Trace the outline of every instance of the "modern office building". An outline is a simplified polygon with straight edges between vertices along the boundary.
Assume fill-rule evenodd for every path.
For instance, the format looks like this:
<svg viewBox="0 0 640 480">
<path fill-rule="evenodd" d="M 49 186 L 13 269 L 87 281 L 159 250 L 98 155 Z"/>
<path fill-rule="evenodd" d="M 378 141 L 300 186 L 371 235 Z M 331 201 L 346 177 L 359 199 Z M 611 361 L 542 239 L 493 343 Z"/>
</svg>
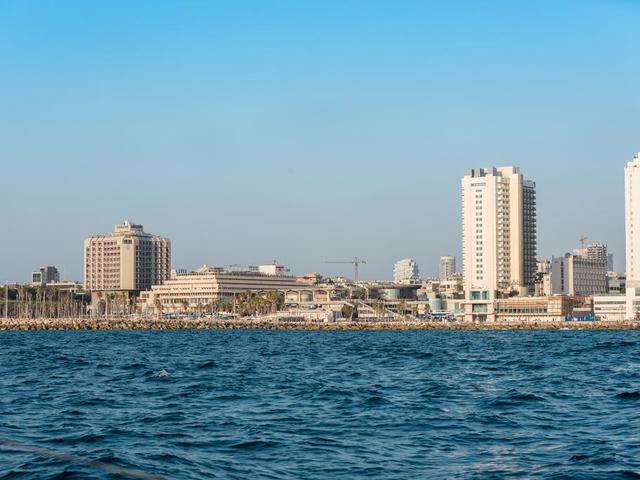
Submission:
<svg viewBox="0 0 640 480">
<path fill-rule="evenodd" d="M 536 230 L 536 187 L 534 182 L 525 180 L 518 167 L 503 167 L 471 170 L 462 180 L 462 232 L 463 254 L 462 260 L 465 290 L 468 299 L 466 320 L 483 321 L 492 313 L 490 304 L 499 292 L 516 291 L 522 295 L 533 293 L 535 284 L 537 243 Z"/>
<path fill-rule="evenodd" d="M 419 268 L 417 263 L 412 259 L 405 259 L 397 261 L 394 265 L 394 283 L 401 284 L 411 284 L 419 282 Z"/>
<path fill-rule="evenodd" d="M 148 289 L 152 286 L 161 284 L 171 276 L 171 244 L 169 239 L 145 233 L 142 226 L 127 221 L 115 226 L 114 230 L 111 234 L 103 235 L 94 235 L 85 239 L 84 246 L 84 280 L 85 288 L 93 292 L 104 291 L 119 292 L 134 292 Z"/>
<path fill-rule="evenodd" d="M 39 270 L 32 272 L 31 277 L 31 283 L 35 285 L 45 286 L 52 283 L 60 283 L 60 277 L 58 269 L 54 266 L 42 266 Z"/>
<path fill-rule="evenodd" d="M 582 296 L 603 295 L 607 293 L 607 263 L 606 256 L 602 259 L 591 259 L 586 256 L 566 253 L 563 257 L 553 257 L 551 264 L 551 286 L 553 295 L 578 295 Z"/>
<path fill-rule="evenodd" d="M 441 256 L 439 262 L 439 280 L 446 280 L 452 277 L 456 272 L 456 258 L 453 256 Z"/>
</svg>

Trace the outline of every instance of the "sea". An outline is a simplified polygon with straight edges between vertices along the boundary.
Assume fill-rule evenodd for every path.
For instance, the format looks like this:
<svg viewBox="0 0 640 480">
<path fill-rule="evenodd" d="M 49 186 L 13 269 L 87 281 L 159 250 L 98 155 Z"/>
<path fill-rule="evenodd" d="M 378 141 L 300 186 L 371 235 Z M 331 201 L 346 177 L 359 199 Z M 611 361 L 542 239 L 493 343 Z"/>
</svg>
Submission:
<svg viewBox="0 0 640 480">
<path fill-rule="evenodd" d="M 520 478 L 579 479 L 640 478 L 640 332 L 628 331 L 301 331 L 227 330 L 219 331 L 146 331 L 0 332 L 0 479 L 413 479 L 422 478 L 495 479 Z"/>
</svg>

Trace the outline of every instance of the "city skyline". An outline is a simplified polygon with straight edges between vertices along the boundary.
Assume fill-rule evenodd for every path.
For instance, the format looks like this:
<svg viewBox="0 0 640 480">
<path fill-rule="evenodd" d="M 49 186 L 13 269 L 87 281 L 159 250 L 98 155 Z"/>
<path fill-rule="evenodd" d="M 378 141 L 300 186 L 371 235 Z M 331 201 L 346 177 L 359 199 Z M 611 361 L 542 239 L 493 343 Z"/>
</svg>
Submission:
<svg viewBox="0 0 640 480">
<path fill-rule="evenodd" d="M 624 270 L 624 180 L 620 170 L 639 149 L 640 94 L 635 83 L 640 67 L 634 60 L 640 41 L 635 35 L 638 6 L 632 2 L 542 2 L 514 7 L 506 1 L 480 7 L 473 2 L 450 3 L 408 2 L 401 11 L 379 2 L 321 5 L 288 2 L 208 5 L 122 4 L 83 5 L 79 2 L 6 2 L 0 5 L 0 56 L 3 62 L 0 158 L 3 166 L 0 223 L 5 227 L 0 254 L 0 281 L 24 281 L 41 265 L 57 265 L 64 279 L 82 279 L 82 239 L 109 228 L 127 218 L 173 240 L 173 266 L 191 269 L 201 264 L 264 263 L 277 259 L 299 273 L 350 275 L 350 268 L 325 265 L 326 260 L 366 259 L 362 279 L 391 278 L 394 261 L 415 258 L 424 275 L 437 276 L 439 256 L 452 255 L 461 260 L 459 178 L 470 169 L 515 164 L 538 185 L 538 255 L 547 259 L 574 249 L 582 233 L 594 242 L 607 243 L 619 270 Z"/>
</svg>

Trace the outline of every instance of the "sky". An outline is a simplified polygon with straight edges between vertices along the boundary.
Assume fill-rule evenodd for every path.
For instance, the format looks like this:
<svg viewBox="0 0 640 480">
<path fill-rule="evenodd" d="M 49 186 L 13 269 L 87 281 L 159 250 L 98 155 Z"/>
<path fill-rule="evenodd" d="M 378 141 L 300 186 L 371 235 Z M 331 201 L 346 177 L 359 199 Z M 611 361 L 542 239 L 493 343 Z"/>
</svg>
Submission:
<svg viewBox="0 0 640 480">
<path fill-rule="evenodd" d="M 418 262 L 423 276 L 434 275 L 440 255 L 460 255 L 460 178 L 470 168 L 515 165 L 537 183 L 539 257 L 550 257 L 575 249 L 582 233 L 592 241 L 608 243 L 619 270 L 624 268 L 623 166 L 640 150 L 640 2 L 633 0 L 442 1 L 378 0 L 111 1 L 106 2 L 2 0 L 0 10 L 0 281 L 28 281 L 30 272 L 42 265 L 57 265 L 64 279 L 82 280 L 82 242 L 86 235 L 108 232 L 125 218 L 144 225 L 146 231 L 172 239 L 173 267 L 191 269 L 201 265 L 285 263 L 293 273 L 351 274 L 351 266 L 324 263 L 358 256 L 368 261 L 360 272 L 363 279 L 390 279 L 395 260 L 410 257 Z"/>
</svg>

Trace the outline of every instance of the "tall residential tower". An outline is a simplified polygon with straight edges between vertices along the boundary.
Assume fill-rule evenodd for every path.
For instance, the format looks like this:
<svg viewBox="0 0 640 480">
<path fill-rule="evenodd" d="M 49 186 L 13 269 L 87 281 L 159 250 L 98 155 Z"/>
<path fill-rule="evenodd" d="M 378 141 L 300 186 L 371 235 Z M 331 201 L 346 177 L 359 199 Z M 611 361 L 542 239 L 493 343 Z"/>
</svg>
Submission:
<svg viewBox="0 0 640 480">
<path fill-rule="evenodd" d="M 536 229 L 536 187 L 534 182 L 525 180 L 518 167 L 502 167 L 500 168 L 474 169 L 462 178 L 462 235 L 463 253 L 462 260 L 465 290 L 468 300 L 477 301 L 486 305 L 476 305 L 468 312 L 472 319 L 483 320 L 492 313 L 490 302 L 498 291 L 517 291 L 521 294 L 533 293 L 535 281 L 537 244 Z"/>
<path fill-rule="evenodd" d="M 453 276 L 456 272 L 456 258 L 453 256 L 444 256 L 440 257 L 439 266 L 439 280 L 446 280 Z"/>
</svg>

